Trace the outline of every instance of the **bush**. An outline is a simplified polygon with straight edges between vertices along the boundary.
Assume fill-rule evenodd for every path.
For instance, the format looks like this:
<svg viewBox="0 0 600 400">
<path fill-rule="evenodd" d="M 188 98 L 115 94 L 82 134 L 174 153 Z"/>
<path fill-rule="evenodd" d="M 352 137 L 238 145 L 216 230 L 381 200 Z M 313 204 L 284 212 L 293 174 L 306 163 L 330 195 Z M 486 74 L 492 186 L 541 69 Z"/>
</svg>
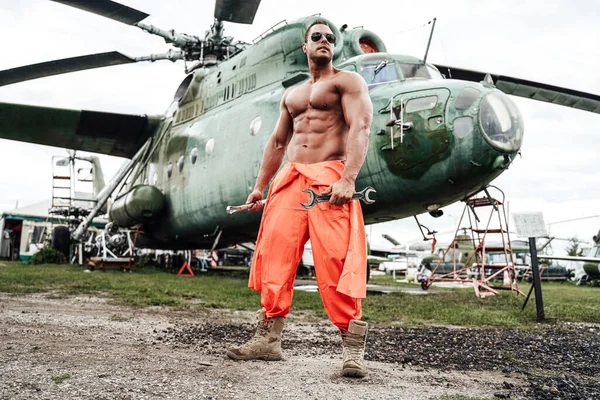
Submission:
<svg viewBox="0 0 600 400">
<path fill-rule="evenodd" d="M 29 262 L 31 264 L 60 264 L 66 262 L 66 257 L 62 252 L 51 247 L 47 247 L 40 250 L 33 255 Z"/>
</svg>

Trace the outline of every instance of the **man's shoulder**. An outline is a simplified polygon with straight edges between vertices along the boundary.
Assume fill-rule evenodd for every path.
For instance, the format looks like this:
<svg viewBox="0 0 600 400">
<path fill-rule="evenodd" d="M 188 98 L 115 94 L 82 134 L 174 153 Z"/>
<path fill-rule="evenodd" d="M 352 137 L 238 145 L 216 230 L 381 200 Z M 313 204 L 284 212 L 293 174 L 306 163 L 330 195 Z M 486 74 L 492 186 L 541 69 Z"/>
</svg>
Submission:
<svg viewBox="0 0 600 400">
<path fill-rule="evenodd" d="M 361 75 L 356 72 L 352 71 L 342 70 L 338 70 L 337 77 L 337 83 L 340 88 L 349 88 L 359 86 L 366 84 L 364 80 Z"/>
<path fill-rule="evenodd" d="M 344 70 L 337 70 L 337 74 L 338 78 L 346 80 L 351 80 L 362 79 L 362 76 L 356 72 L 352 71 Z"/>
</svg>

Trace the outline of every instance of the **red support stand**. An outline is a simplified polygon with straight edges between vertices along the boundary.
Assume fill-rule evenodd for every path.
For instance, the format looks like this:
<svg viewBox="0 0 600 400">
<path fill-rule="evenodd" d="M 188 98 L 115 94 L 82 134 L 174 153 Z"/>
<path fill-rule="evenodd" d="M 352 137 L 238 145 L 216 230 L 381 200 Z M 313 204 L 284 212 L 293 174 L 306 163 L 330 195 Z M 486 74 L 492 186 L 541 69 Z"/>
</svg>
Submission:
<svg viewBox="0 0 600 400">
<path fill-rule="evenodd" d="M 179 276 L 192 277 L 196 276 L 195 275 L 190 266 L 187 260 L 186 260 L 180 269 L 178 273 Z"/>
</svg>

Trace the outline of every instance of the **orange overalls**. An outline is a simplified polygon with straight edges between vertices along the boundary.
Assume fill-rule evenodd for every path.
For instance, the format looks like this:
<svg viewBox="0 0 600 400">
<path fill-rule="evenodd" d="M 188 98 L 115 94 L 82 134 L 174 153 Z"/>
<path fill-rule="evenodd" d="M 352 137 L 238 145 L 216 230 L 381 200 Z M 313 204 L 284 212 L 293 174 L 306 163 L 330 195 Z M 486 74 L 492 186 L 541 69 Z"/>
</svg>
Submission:
<svg viewBox="0 0 600 400">
<path fill-rule="evenodd" d="M 291 307 L 296 271 L 304 250 L 305 244 L 310 237 L 313 254 L 317 283 L 325 309 L 331 321 L 345 331 L 350 320 L 361 318 L 361 298 L 366 298 L 366 239 L 361 209 L 358 201 L 351 201 L 343 206 L 334 206 L 327 202 L 319 203 L 307 210 L 299 203 L 308 201 L 310 195 L 301 191 L 309 187 L 319 193 L 340 179 L 344 166 L 343 161 L 328 161 L 314 164 L 286 163 L 277 175 L 270 187 L 257 240 L 248 286 L 261 292 L 261 303 L 267 318 L 287 315 Z"/>
</svg>

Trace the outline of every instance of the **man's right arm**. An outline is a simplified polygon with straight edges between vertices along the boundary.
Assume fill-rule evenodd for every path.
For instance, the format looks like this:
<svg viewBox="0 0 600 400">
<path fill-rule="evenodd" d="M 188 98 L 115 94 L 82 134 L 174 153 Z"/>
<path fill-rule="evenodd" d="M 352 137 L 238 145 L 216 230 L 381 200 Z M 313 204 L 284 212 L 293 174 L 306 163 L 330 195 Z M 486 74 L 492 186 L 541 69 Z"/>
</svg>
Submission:
<svg viewBox="0 0 600 400">
<path fill-rule="evenodd" d="M 293 119 L 288 110 L 285 103 L 289 90 L 284 95 L 280 104 L 280 115 L 274 130 L 266 145 L 263 155 L 261 165 L 254 189 L 248 198 L 246 203 L 253 203 L 262 199 L 264 190 L 279 168 L 283 160 L 287 146 L 291 139 L 293 132 Z"/>
</svg>

